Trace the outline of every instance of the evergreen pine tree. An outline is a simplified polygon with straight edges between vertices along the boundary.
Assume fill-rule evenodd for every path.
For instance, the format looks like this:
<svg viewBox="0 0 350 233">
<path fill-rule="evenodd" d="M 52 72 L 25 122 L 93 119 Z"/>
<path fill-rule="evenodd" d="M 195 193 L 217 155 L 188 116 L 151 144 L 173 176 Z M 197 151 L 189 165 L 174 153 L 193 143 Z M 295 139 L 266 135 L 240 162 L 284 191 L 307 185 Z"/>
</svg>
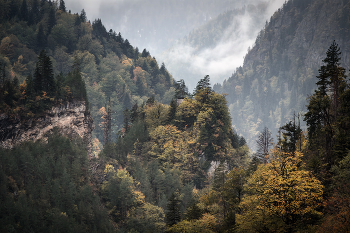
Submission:
<svg viewBox="0 0 350 233">
<path fill-rule="evenodd" d="M 145 59 L 144 61 L 141 68 L 145 71 L 148 72 L 149 72 L 150 68 Z"/>
<path fill-rule="evenodd" d="M 167 117 L 167 123 L 169 124 L 173 123 L 172 122 L 175 118 L 177 106 L 177 101 L 176 99 L 172 99 L 170 103 L 170 106 L 169 111 Z"/>
<path fill-rule="evenodd" d="M 146 57 L 150 56 L 150 54 L 145 48 L 142 52 L 142 57 Z"/>
<path fill-rule="evenodd" d="M 300 139 L 302 131 L 300 127 L 300 124 L 297 125 L 294 118 L 293 122 L 291 121 L 287 123 L 283 126 L 280 129 L 283 138 L 279 140 L 279 143 L 282 151 L 289 153 L 291 153 L 293 156 L 295 153 L 297 148 L 296 145 L 297 141 Z"/>
<path fill-rule="evenodd" d="M 56 85 L 53 72 L 52 63 L 49 56 L 47 56 L 45 50 L 42 50 L 39 55 L 34 74 L 34 89 L 37 95 L 41 95 L 43 90 L 44 91 L 50 96 L 54 96 L 56 92 Z"/>
<path fill-rule="evenodd" d="M 186 210 L 185 216 L 187 220 L 193 220 L 200 219 L 202 217 L 203 213 L 203 211 L 198 207 L 198 203 L 192 200 L 190 205 L 189 206 Z"/>
<path fill-rule="evenodd" d="M 86 13 L 84 9 L 82 9 L 80 16 L 81 23 L 82 22 L 84 22 L 85 23 L 87 19 Z"/>
<path fill-rule="evenodd" d="M 165 75 L 166 70 L 164 62 L 163 62 L 160 68 L 160 73 L 164 75 Z"/>
<path fill-rule="evenodd" d="M 142 77 L 137 77 L 136 84 L 137 90 L 139 95 L 142 96 L 145 94 L 144 91 L 145 87 L 144 89 L 144 84 L 141 78 Z"/>
<path fill-rule="evenodd" d="M 183 79 L 180 80 L 176 82 L 178 83 L 175 83 L 175 98 L 178 99 L 183 99 L 188 96 L 188 89 Z"/>
<path fill-rule="evenodd" d="M 69 86 L 72 92 L 74 98 L 85 101 L 86 103 L 86 107 L 88 106 L 86 88 L 84 80 L 80 70 L 80 64 L 79 60 L 77 56 L 75 56 L 74 61 L 71 72 L 69 72 L 65 81 L 65 85 Z"/>
<path fill-rule="evenodd" d="M 27 98 L 28 99 L 33 99 L 35 95 L 35 91 L 34 86 L 33 79 L 31 74 L 29 74 L 26 79 L 26 83 L 27 85 L 25 90 Z"/>
<path fill-rule="evenodd" d="M 62 10 L 60 11 L 66 12 L 66 9 L 64 0 L 60 0 L 59 6 L 59 10 Z"/>
<path fill-rule="evenodd" d="M 33 0 L 32 3 L 31 9 L 30 11 L 30 15 L 34 18 L 32 19 L 34 24 L 36 24 L 41 21 L 41 16 L 39 6 L 38 0 Z"/>
<path fill-rule="evenodd" d="M 45 34 L 44 31 L 43 26 L 41 23 L 39 26 L 38 32 L 36 37 L 37 47 L 36 45 L 37 51 L 39 51 L 45 48 L 46 46 L 47 39 Z"/>
<path fill-rule="evenodd" d="M 327 95 L 327 90 L 330 83 L 330 81 L 329 81 L 326 69 L 326 66 L 321 66 L 321 68 L 319 70 L 319 74 L 320 75 L 316 76 L 319 80 L 316 84 L 319 86 L 318 89 L 320 95 L 323 96 Z"/>
<path fill-rule="evenodd" d="M 167 211 L 165 216 L 166 220 L 166 224 L 169 226 L 172 226 L 177 223 L 181 221 L 181 217 L 180 206 L 181 201 L 179 200 L 178 195 L 174 192 L 173 192 L 168 201 L 167 206 Z"/>
<path fill-rule="evenodd" d="M 56 19 L 55 12 L 56 14 L 54 7 L 50 7 L 49 13 L 48 24 L 48 34 L 50 33 L 52 28 L 53 28 L 56 23 Z"/>
<path fill-rule="evenodd" d="M 27 21 L 28 19 L 29 14 L 28 11 L 27 1 L 25 0 L 23 0 L 21 5 L 19 18 L 24 21 Z"/>
<path fill-rule="evenodd" d="M 138 109 L 138 105 L 139 104 L 135 103 L 132 108 L 130 112 L 130 119 L 131 123 L 136 123 L 138 119 L 139 115 Z"/>
</svg>

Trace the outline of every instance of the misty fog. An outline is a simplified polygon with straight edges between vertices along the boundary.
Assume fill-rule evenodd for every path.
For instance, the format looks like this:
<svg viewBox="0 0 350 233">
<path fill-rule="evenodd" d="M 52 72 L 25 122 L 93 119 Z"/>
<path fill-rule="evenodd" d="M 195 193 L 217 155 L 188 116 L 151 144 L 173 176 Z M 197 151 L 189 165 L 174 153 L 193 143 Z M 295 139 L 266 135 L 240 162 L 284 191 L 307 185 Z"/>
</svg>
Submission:
<svg viewBox="0 0 350 233">
<path fill-rule="evenodd" d="M 193 0 L 187 1 L 171 0 L 167 1 L 161 0 L 101 0 L 97 1 L 87 0 L 66 0 L 66 7 L 74 13 L 80 13 L 83 8 L 87 12 L 87 17 L 91 22 L 100 17 L 107 30 L 111 29 L 122 34 L 123 38 L 129 40 L 132 45 L 138 47 L 141 52 L 145 48 L 158 59 L 159 65 L 164 62 L 167 68 L 176 80 L 184 79 L 191 92 L 193 90 L 198 80 L 208 74 L 211 78 L 211 84 L 220 83 L 234 72 L 236 68 L 242 65 L 244 57 L 249 47 L 253 46 L 256 37 L 274 11 L 281 7 L 285 0 L 222 0 L 218 1 L 204 0 Z M 230 17 L 230 24 L 218 31 L 220 38 L 205 46 L 200 47 L 188 40 L 190 33 L 196 32 L 203 36 L 212 37 L 205 29 L 209 23 L 220 23 L 220 14 Z"/>
</svg>

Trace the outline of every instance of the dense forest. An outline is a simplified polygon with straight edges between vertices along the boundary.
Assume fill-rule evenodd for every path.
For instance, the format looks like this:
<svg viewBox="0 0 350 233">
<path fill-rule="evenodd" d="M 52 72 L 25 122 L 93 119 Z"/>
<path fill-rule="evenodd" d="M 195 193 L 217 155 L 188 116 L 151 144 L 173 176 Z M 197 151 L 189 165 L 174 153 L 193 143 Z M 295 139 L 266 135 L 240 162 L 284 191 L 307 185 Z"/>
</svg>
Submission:
<svg viewBox="0 0 350 233">
<path fill-rule="evenodd" d="M 45 12 L 44 7 L 55 10 L 56 23 L 61 18 L 79 20 L 81 26 L 90 26 L 91 43 L 100 43 L 101 53 L 96 55 L 83 50 L 93 56 L 97 76 L 104 68 L 106 76 L 98 78 L 84 73 L 85 66 L 78 50 L 69 51 L 69 47 L 65 47 L 67 57 L 74 59 L 65 71 L 55 73 L 60 66 L 48 44 L 41 49 L 41 43 L 33 45 L 14 35 L 4 36 L 0 44 L 17 39 L 18 44 L 0 47 L 1 57 L 0 101 L 1 117 L 6 115 L 26 121 L 43 116 L 42 113 L 54 106 L 78 100 L 87 103 L 86 115 L 91 114 L 97 118 L 96 134 L 104 144 L 102 151 L 95 142 L 95 157 L 88 157 L 84 139 L 60 134 L 56 127 L 47 140 L 27 141 L 11 149 L 0 148 L 0 232 L 214 232 L 347 232 L 350 228 L 350 152 L 350 86 L 343 63 L 341 46 L 334 41 L 327 46 L 314 78 L 316 89 L 307 93 L 305 114 L 283 122 L 279 128 L 280 133 L 275 144 L 270 129 L 266 127 L 259 131 L 255 140 L 257 151 L 251 155 L 245 139 L 238 135 L 232 125 L 227 95 L 217 93 L 210 83 L 210 77 L 206 76 L 199 80 L 193 93 L 189 93 L 183 79 L 175 83 L 163 65 L 159 68 L 155 59 L 150 56 L 146 50 L 135 57 L 127 57 L 120 46 L 114 53 L 116 57 L 110 57 L 113 49 L 109 47 L 113 41 L 98 19 L 92 25 L 82 19 L 85 13 L 78 15 L 67 13 L 63 0 L 56 5 L 50 1 L 2 1 L 0 5 L 12 10 L 2 15 L 1 26 L 9 30 L 15 25 L 32 30 L 38 24 L 21 19 L 23 13 L 10 14 L 14 8 L 33 15 L 33 4 L 38 4 L 39 12 Z M 23 51 L 34 54 L 34 61 L 24 62 L 24 55 L 17 59 Z M 95 23 L 102 34 L 106 32 L 105 37 L 93 33 Z M 118 113 L 120 118 L 118 128 L 113 124 Z M 44 18 L 36 17 L 41 26 L 45 22 Z M 305 120 L 306 130 L 301 129 L 301 120 Z M 17 69 L 18 65 L 24 69 L 20 73 Z M 125 96 L 118 96 L 122 90 Z M 130 51 L 138 50 L 130 46 Z M 158 75 L 152 76 L 153 70 Z"/>
<path fill-rule="evenodd" d="M 212 17 L 199 27 L 195 28 L 185 36 L 178 40 L 167 50 L 159 56 L 167 65 L 174 78 L 183 78 L 189 86 L 195 87 L 199 74 L 205 75 L 210 74 L 214 83 L 221 82 L 234 72 L 235 66 L 241 65 L 243 61 L 243 56 L 246 54 L 248 46 L 252 46 L 255 38 L 258 33 L 264 25 L 266 19 L 268 19 L 272 11 L 272 5 L 280 0 L 267 0 L 261 1 L 246 2 L 243 7 L 238 4 L 234 4 L 232 9 L 229 8 L 215 17 Z"/>
<path fill-rule="evenodd" d="M 243 65 L 237 68 L 230 77 L 222 83 L 213 86 L 214 90 L 220 93 L 226 93 L 233 124 L 239 133 L 243 135 L 252 149 L 256 150 L 254 143 L 258 134 L 266 126 L 270 129 L 275 140 L 279 128 L 287 121 L 293 119 L 294 115 L 306 113 L 307 96 L 316 89 L 316 77 L 323 58 L 330 44 L 335 40 L 342 49 L 343 66 L 348 70 L 350 66 L 349 53 L 349 33 L 350 21 L 348 15 L 350 4 L 348 0 L 336 0 L 332 1 L 324 0 L 291 0 L 285 2 L 281 8 L 272 15 L 258 35 L 254 44 L 245 56 Z M 206 38 L 206 31 L 201 31 L 201 38 Z M 306 125 L 302 123 L 302 128 L 306 130 Z"/>
<path fill-rule="evenodd" d="M 64 1 L 38 1 L 16 0 L 12 1 L 0 0 L 0 57 L 2 81 L 13 80 L 23 87 L 28 84 L 28 76 L 32 76 L 35 81 L 36 63 L 42 50 L 46 51 L 45 56 L 49 57 L 51 65 L 50 80 L 54 80 L 64 89 L 67 85 L 72 88 L 64 79 L 69 78 L 77 68 L 85 83 L 90 112 L 95 124 L 94 141 L 98 148 L 102 148 L 103 138 L 103 130 L 101 126 L 103 109 L 110 99 L 112 105 L 113 119 L 112 128 L 113 132 L 112 137 L 116 140 L 116 135 L 122 124 L 123 116 L 123 110 L 126 108 L 130 109 L 134 103 L 143 104 L 151 95 L 160 102 L 169 103 L 174 94 L 173 81 L 164 64 L 159 65 L 145 48 L 142 52 L 132 46 L 129 41 L 112 30 L 107 31 L 99 18 L 91 23 L 87 21 L 86 13 L 83 9 L 80 14 L 72 14 L 67 11 Z M 44 97 L 43 91 L 48 92 L 39 88 L 34 96 Z M 62 97 L 58 97 L 53 101 L 59 101 Z M 26 97 L 17 95 L 17 99 Z M 61 87 L 55 87 L 58 91 Z"/>
</svg>

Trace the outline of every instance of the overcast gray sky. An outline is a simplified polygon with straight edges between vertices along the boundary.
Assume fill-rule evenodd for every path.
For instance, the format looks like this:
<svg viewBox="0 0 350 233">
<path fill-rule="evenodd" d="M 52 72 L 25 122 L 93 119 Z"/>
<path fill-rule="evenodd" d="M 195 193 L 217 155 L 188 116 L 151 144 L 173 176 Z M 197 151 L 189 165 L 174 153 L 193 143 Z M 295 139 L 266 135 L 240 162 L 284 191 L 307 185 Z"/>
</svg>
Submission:
<svg viewBox="0 0 350 233">
<path fill-rule="evenodd" d="M 122 34 L 124 39 L 128 39 L 133 46 L 137 46 L 141 52 L 145 48 L 158 59 L 159 64 L 164 61 L 167 68 L 176 80 L 184 79 L 190 90 L 194 88 L 198 80 L 206 75 L 210 75 L 212 84 L 221 83 L 231 75 L 237 67 L 243 65 L 243 58 L 247 52 L 248 48 L 252 46 L 258 33 L 276 10 L 282 6 L 285 0 L 159 0 L 65 0 L 66 8 L 74 13 L 80 13 L 83 8 L 86 12 L 88 19 L 92 21 L 97 18 L 101 19 L 107 30 L 111 29 Z M 268 2 L 265 11 L 258 15 L 260 24 L 252 20 L 253 16 L 247 13 L 236 19 L 235 26 L 229 27 L 219 42 L 210 48 L 197 51 L 192 45 L 181 43 L 176 43 L 195 29 L 215 18 L 220 14 L 228 10 L 240 8 L 249 4 L 257 5 L 262 2 Z M 180 67 L 186 67 L 186 73 L 182 71 Z"/>
</svg>

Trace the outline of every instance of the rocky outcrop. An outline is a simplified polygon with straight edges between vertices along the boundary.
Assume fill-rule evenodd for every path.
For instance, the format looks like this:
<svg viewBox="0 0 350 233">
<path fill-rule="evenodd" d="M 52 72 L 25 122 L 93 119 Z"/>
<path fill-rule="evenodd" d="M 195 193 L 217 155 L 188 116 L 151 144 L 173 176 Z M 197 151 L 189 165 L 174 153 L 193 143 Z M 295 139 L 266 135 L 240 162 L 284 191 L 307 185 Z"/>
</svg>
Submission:
<svg viewBox="0 0 350 233">
<path fill-rule="evenodd" d="M 5 114 L 0 115 L 0 146 L 7 148 L 11 148 L 20 143 L 26 141 L 31 140 L 35 141 L 41 139 L 46 142 L 47 136 L 53 132 L 54 128 L 58 128 L 59 132 L 64 135 L 75 137 L 79 136 L 79 137 L 83 138 L 86 143 L 89 155 L 91 156 L 91 141 L 93 126 L 93 121 L 90 115 L 86 111 L 85 101 L 77 101 L 69 103 L 63 105 L 54 107 L 49 111 L 39 117 L 30 119 L 24 122 L 19 119 L 11 119 Z"/>
</svg>

